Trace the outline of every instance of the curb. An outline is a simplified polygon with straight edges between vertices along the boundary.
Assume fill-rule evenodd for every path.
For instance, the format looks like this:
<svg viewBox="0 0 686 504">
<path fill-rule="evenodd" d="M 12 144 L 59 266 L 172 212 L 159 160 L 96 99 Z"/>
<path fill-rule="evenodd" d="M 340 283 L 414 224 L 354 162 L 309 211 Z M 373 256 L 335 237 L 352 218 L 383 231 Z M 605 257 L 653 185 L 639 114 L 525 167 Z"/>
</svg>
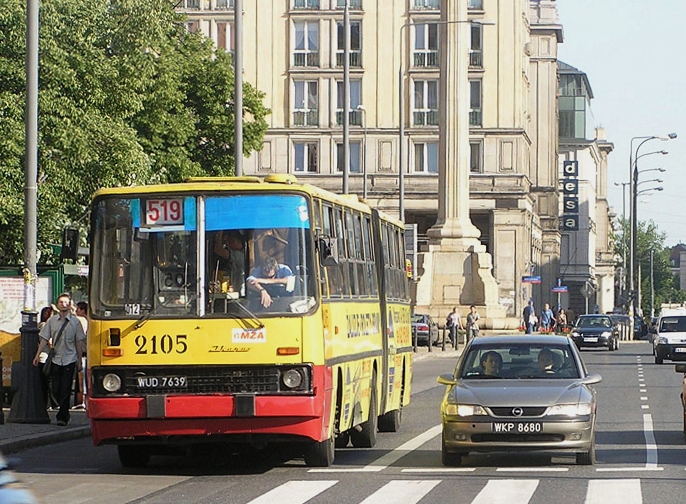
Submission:
<svg viewBox="0 0 686 504">
<path fill-rule="evenodd" d="M 6 455 L 22 451 L 31 448 L 87 437 L 91 435 L 91 429 L 89 425 L 83 426 L 68 427 L 60 430 L 38 434 L 34 434 L 17 437 L 9 440 L 0 442 L 0 452 Z"/>
</svg>

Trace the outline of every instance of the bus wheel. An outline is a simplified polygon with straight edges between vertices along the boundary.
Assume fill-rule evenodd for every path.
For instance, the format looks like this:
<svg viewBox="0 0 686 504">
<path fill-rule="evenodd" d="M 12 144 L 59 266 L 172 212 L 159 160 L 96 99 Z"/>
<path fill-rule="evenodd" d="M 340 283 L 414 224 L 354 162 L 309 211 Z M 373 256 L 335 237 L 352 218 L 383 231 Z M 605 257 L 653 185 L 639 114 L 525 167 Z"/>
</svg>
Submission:
<svg viewBox="0 0 686 504">
<path fill-rule="evenodd" d="M 375 446 L 377 438 L 378 420 L 376 400 L 376 390 L 375 386 L 376 380 L 373 378 L 370 400 L 369 416 L 368 420 L 360 425 L 360 429 L 359 432 L 356 428 L 350 429 L 350 434 L 352 445 L 357 448 L 370 448 Z"/>
<path fill-rule="evenodd" d="M 397 432 L 400 428 L 402 413 L 402 409 L 398 409 L 387 412 L 379 417 L 378 426 L 380 432 Z"/>
<path fill-rule="evenodd" d="M 309 467 L 330 467 L 333 463 L 335 455 L 334 436 L 332 436 L 328 439 L 320 442 L 311 442 L 307 447 L 304 456 L 305 463 Z"/>
<path fill-rule="evenodd" d="M 145 446 L 131 445 L 118 445 L 118 455 L 121 463 L 124 467 L 133 468 L 141 468 L 146 467 L 150 459 L 151 454 L 149 448 Z"/>
<path fill-rule="evenodd" d="M 346 431 L 338 434 L 335 439 L 335 447 L 338 448 L 346 448 L 348 444 L 350 439 L 350 435 L 348 431 Z"/>
</svg>

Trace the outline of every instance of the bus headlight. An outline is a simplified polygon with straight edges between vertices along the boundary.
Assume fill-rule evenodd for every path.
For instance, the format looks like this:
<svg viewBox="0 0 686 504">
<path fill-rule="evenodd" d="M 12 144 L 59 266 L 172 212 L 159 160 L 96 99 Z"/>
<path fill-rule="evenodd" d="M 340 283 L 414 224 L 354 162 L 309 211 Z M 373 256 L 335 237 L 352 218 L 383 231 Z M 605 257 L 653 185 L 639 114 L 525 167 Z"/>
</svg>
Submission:
<svg viewBox="0 0 686 504">
<path fill-rule="evenodd" d="M 301 374 L 298 370 L 294 369 L 289 369 L 282 374 L 282 382 L 285 387 L 289 389 L 293 389 L 298 388 L 302 384 L 303 378 Z"/>
<path fill-rule="evenodd" d="M 102 384 L 104 389 L 109 392 L 118 392 L 121 388 L 121 378 L 116 374 L 112 373 L 108 373 L 103 377 Z"/>
</svg>

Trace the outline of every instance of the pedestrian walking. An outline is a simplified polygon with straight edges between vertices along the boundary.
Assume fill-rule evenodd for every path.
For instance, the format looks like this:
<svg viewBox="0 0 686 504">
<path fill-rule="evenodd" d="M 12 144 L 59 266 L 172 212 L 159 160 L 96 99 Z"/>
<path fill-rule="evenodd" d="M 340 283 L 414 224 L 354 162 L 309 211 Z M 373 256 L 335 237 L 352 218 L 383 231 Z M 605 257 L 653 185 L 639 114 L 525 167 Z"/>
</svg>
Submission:
<svg viewBox="0 0 686 504">
<path fill-rule="evenodd" d="M 463 329 L 460 317 L 456 307 L 455 306 L 451 312 L 448 315 L 446 319 L 446 326 L 449 331 L 450 344 L 454 345 L 457 340 L 458 335 L 458 331 Z"/>
<path fill-rule="evenodd" d="M 80 356 L 84 354 L 84 345 L 86 337 L 81 324 L 75 314 L 71 314 L 71 296 L 65 292 L 57 297 L 56 306 L 59 313 L 51 317 L 39 332 L 40 342 L 32 364 L 38 367 L 41 352 L 51 338 L 54 351 L 50 370 L 50 377 L 53 393 L 59 404 L 59 410 L 57 414 L 57 425 L 64 426 L 68 424 L 70 417 L 69 407 L 71 391 L 75 369 L 82 372 L 82 363 Z"/>
<path fill-rule="evenodd" d="M 531 298 L 523 311 L 523 319 L 525 330 L 527 334 L 532 334 L 534 327 L 537 322 L 537 316 L 536 318 L 533 302 Z"/>
<path fill-rule="evenodd" d="M 472 338 L 479 336 L 479 326 L 478 322 L 481 318 L 476 310 L 475 304 L 470 306 L 470 311 L 467 315 L 466 320 L 466 325 L 467 341 Z"/>
<path fill-rule="evenodd" d="M 549 303 L 545 303 L 540 318 L 540 331 L 543 333 L 551 333 L 554 326 L 554 316 L 553 312 L 550 307 Z"/>
</svg>

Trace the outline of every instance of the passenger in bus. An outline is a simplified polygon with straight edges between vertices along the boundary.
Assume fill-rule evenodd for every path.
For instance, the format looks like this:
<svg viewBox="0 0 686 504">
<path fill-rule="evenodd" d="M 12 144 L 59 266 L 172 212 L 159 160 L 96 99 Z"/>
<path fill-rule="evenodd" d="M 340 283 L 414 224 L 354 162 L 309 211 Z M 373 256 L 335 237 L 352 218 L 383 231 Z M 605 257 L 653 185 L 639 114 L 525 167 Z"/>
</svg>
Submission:
<svg viewBox="0 0 686 504">
<path fill-rule="evenodd" d="M 272 257 L 267 257 L 262 263 L 262 265 L 253 269 L 249 277 L 247 278 L 248 288 L 258 292 L 261 297 L 260 302 L 263 307 L 269 308 L 273 301 L 272 297 L 286 295 L 289 282 L 289 278 L 293 278 L 293 271 L 286 265 L 280 264 Z"/>
<path fill-rule="evenodd" d="M 243 238 L 240 231 L 234 230 L 217 232 L 214 239 L 214 246 L 213 250 L 216 257 L 216 262 L 213 274 L 213 279 L 217 287 L 216 291 L 225 292 L 241 292 L 244 290 L 245 250 Z"/>
</svg>

